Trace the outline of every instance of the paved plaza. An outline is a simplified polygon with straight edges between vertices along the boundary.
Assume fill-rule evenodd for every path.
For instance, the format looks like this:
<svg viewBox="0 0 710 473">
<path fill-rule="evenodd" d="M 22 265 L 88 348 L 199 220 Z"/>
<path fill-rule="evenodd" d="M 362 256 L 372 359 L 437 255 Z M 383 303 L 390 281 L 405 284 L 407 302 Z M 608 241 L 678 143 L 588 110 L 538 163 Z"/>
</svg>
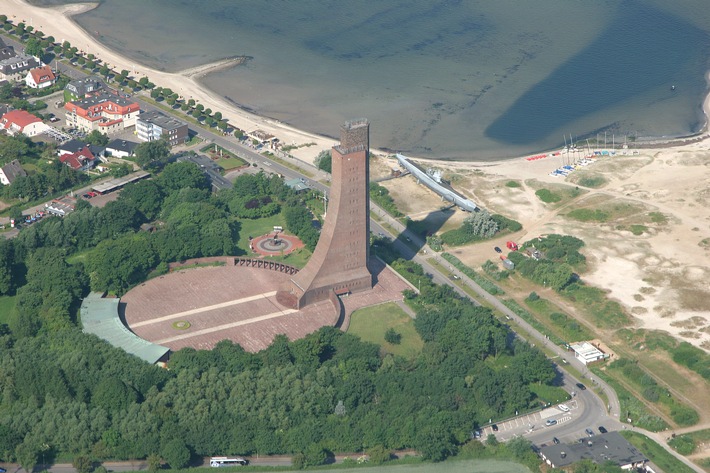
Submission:
<svg viewBox="0 0 710 473">
<path fill-rule="evenodd" d="M 289 280 L 288 274 L 261 268 L 227 265 L 194 268 L 172 272 L 146 282 L 128 292 L 121 300 L 120 310 L 123 320 L 135 334 L 147 340 L 167 347 L 174 351 L 182 348 L 211 349 L 221 340 L 228 339 L 240 344 L 247 351 L 255 352 L 266 348 L 277 334 L 286 334 L 290 340 L 301 338 L 324 326 L 338 325 L 339 314 L 330 301 L 324 301 L 296 310 L 282 306 L 276 301 L 275 292 Z M 346 318 L 341 322 L 346 328 L 350 313 L 359 308 L 402 298 L 401 292 L 408 287 L 394 272 L 379 265 L 374 290 L 342 297 Z"/>
</svg>

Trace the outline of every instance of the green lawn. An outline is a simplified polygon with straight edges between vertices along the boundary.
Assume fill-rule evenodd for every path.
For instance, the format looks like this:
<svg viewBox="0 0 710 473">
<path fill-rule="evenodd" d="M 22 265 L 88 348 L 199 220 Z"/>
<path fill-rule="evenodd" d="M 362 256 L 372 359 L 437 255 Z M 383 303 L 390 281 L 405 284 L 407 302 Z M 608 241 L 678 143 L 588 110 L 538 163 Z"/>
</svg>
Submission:
<svg viewBox="0 0 710 473">
<path fill-rule="evenodd" d="M 8 319 L 10 314 L 15 306 L 16 300 L 16 296 L 0 296 L 0 323 L 4 323 L 4 324 L 8 323 Z"/>
<path fill-rule="evenodd" d="M 285 222 L 281 214 L 275 216 L 259 219 L 244 219 L 240 220 L 239 240 L 237 244 L 239 248 L 243 250 L 245 255 L 253 255 L 249 249 L 249 236 L 256 237 L 273 232 L 273 226 L 284 226 Z M 285 256 L 277 256 L 271 257 L 272 260 L 282 262 L 300 268 L 304 267 L 311 255 L 311 253 L 307 248 L 303 248 Z"/>
<path fill-rule="evenodd" d="M 651 461 L 660 467 L 663 471 L 677 473 L 692 473 L 693 470 L 674 457 L 654 441 L 643 435 L 635 432 L 627 431 L 621 431 L 620 434 L 647 456 Z"/>
<path fill-rule="evenodd" d="M 225 158 L 220 158 L 215 162 L 220 166 L 226 171 L 236 168 L 244 166 L 247 164 L 244 160 L 236 157 L 229 157 Z"/>
<path fill-rule="evenodd" d="M 248 253 L 249 253 L 249 236 L 256 237 L 272 232 L 274 226 L 284 226 L 285 222 L 281 214 L 279 214 L 274 216 L 260 219 L 240 219 L 239 221 L 240 225 L 238 247 Z"/>
<path fill-rule="evenodd" d="M 380 345 L 383 352 L 405 357 L 410 359 L 416 357 L 420 352 L 423 346 L 423 342 L 414 328 L 413 320 L 396 303 L 388 303 L 357 310 L 352 315 L 348 332 L 358 336 L 363 340 Z M 384 339 L 384 334 L 389 328 L 393 328 L 397 333 L 401 334 L 401 343 L 397 345 L 387 343 Z"/>
</svg>

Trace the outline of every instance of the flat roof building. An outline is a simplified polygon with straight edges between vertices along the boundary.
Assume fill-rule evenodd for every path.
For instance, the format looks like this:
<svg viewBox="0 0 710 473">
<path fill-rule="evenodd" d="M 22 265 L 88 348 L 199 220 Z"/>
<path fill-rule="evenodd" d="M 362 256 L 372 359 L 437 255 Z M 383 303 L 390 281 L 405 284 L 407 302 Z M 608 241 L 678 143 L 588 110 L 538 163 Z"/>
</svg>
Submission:
<svg viewBox="0 0 710 473">
<path fill-rule="evenodd" d="M 623 469 L 630 470 L 644 466 L 649 461 L 647 457 L 617 432 L 609 432 L 596 436 L 590 437 L 579 443 L 569 444 L 556 444 L 540 448 L 539 453 L 544 462 L 553 468 L 564 468 L 587 458 L 597 464 L 603 464 L 610 461 Z"/>
<path fill-rule="evenodd" d="M 590 363 L 608 358 L 610 356 L 604 353 L 589 342 L 580 342 L 582 343 L 571 344 L 570 347 L 575 353 L 575 358 L 586 365 Z"/>
<path fill-rule="evenodd" d="M 188 139 L 189 130 L 187 123 L 166 115 L 159 111 L 148 111 L 141 114 L 137 117 L 136 128 L 136 133 L 139 139 L 145 142 L 158 140 L 162 138 L 171 146 L 185 143 Z"/>
</svg>

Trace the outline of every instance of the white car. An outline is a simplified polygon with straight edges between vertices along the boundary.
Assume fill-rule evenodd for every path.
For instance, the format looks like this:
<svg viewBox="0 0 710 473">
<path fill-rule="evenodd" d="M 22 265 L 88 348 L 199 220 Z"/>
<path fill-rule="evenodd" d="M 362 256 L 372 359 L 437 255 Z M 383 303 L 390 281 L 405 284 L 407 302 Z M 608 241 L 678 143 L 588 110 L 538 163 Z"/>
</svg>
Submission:
<svg viewBox="0 0 710 473">
<path fill-rule="evenodd" d="M 569 412 L 570 410 L 570 409 L 567 405 L 563 404 L 561 404 L 557 406 L 561 411 L 565 412 Z"/>
</svg>

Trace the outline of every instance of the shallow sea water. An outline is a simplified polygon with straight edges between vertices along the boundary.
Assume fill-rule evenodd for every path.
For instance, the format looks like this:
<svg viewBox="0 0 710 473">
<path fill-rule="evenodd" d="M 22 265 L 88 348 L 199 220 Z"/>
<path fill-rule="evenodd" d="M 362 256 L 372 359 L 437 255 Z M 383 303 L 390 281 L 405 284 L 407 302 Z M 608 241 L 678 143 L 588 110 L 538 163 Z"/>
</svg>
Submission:
<svg viewBox="0 0 710 473">
<path fill-rule="evenodd" d="M 77 18 L 88 31 L 97 32 L 104 43 L 139 61 L 166 70 L 175 71 L 235 55 L 251 56 L 246 65 L 208 75 L 202 83 L 245 108 L 313 132 L 335 136 L 341 121 L 362 116 L 371 119 L 372 146 L 397 150 L 417 156 L 473 160 L 515 156 L 558 147 L 569 134 L 579 139 L 613 134 L 617 143 L 632 137 L 680 136 L 696 132 L 705 124 L 700 108 L 707 89 L 705 78 L 710 56 L 710 13 L 701 0 L 679 0 L 671 5 L 660 0 L 609 0 L 593 2 L 578 0 L 495 0 L 361 0 L 357 2 L 338 0 L 212 0 L 208 2 L 196 0 L 102 0 L 100 7 Z"/>
</svg>

